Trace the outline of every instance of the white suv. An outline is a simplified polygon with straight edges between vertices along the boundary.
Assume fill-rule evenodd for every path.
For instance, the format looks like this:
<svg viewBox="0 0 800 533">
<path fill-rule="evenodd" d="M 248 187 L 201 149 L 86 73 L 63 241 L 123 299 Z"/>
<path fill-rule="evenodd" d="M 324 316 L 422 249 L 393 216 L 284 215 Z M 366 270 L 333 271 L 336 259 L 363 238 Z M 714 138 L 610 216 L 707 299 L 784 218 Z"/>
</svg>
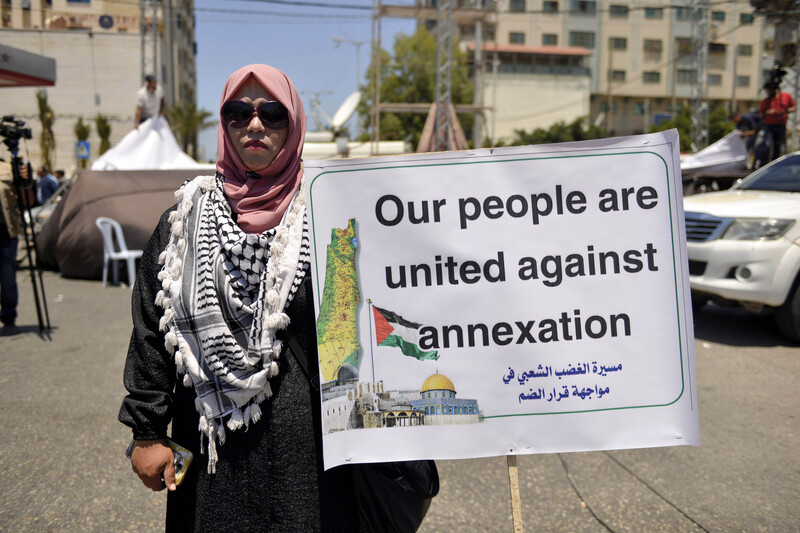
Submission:
<svg viewBox="0 0 800 533">
<path fill-rule="evenodd" d="M 800 151 L 781 158 L 755 172 L 726 191 L 684 197 L 690 278 L 693 306 L 697 308 L 710 300 L 724 304 L 737 303 L 752 311 L 772 310 L 780 331 L 795 342 L 800 341 Z"/>
</svg>

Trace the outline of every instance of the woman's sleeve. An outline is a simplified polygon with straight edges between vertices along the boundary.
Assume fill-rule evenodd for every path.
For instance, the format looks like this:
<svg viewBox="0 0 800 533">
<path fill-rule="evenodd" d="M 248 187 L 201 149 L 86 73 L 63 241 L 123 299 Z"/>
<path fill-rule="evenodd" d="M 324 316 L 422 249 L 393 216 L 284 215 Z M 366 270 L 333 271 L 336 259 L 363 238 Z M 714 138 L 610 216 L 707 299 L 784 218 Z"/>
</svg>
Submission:
<svg viewBox="0 0 800 533">
<path fill-rule="evenodd" d="M 158 329 L 163 310 L 154 303 L 161 286 L 158 276 L 161 266 L 158 262 L 159 255 L 165 249 L 169 239 L 170 227 L 167 216 L 174 208 L 163 214 L 144 251 L 133 290 L 132 303 L 133 328 L 124 371 L 123 381 L 128 393 L 122 403 L 118 418 L 124 424 L 132 428 L 134 438 L 138 440 L 160 439 L 167 437 L 167 427 L 172 417 L 173 394 L 176 378 L 174 362 L 164 345 L 164 333 Z"/>
</svg>

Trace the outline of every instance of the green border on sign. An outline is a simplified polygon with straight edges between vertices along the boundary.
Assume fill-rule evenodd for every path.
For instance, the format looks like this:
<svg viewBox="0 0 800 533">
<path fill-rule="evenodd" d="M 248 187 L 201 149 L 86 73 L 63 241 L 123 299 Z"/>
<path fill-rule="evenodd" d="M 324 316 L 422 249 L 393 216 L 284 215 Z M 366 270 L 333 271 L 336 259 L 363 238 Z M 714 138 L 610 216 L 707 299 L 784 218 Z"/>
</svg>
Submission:
<svg viewBox="0 0 800 533">
<path fill-rule="evenodd" d="M 675 230 L 673 222 L 673 217 L 671 189 L 669 185 L 669 168 L 667 163 L 661 155 L 655 152 L 645 150 L 632 152 L 628 151 L 608 154 L 572 155 L 560 156 L 534 157 L 485 161 L 466 161 L 396 166 L 390 166 L 355 169 L 323 171 L 314 178 L 309 186 L 309 210 L 313 212 L 313 196 L 312 192 L 314 184 L 320 177 L 329 174 L 347 173 L 429 167 L 454 166 L 482 164 L 510 163 L 554 159 L 566 159 L 650 154 L 659 158 L 665 167 L 665 175 L 668 185 L 667 190 L 670 216 L 669 220 L 672 246 L 674 287 L 676 308 L 676 319 L 679 337 L 683 337 L 679 309 L 679 298 L 677 280 L 677 267 L 675 253 Z M 673 401 L 664 404 L 644 405 L 583 410 L 539 413 L 527 413 L 485 416 L 485 419 L 518 417 L 523 416 L 541 416 L 571 414 L 634 409 L 664 407 L 672 405 L 681 399 L 686 389 L 683 361 L 683 343 L 679 342 L 681 378 L 681 392 Z M 314 250 L 316 250 L 316 227 L 311 227 Z M 316 290 L 320 291 L 319 279 L 315 279 Z M 319 268 L 315 268 L 315 272 L 319 275 Z"/>
</svg>

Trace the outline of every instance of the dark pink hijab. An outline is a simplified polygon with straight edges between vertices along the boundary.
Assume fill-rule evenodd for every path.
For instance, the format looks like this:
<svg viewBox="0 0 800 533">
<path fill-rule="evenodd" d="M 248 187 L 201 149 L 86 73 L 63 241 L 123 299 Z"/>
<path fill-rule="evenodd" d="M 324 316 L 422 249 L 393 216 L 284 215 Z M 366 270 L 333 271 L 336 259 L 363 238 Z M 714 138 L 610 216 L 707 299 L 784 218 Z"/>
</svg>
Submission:
<svg viewBox="0 0 800 533">
<path fill-rule="evenodd" d="M 305 130 L 305 116 L 303 104 L 293 83 L 284 73 L 270 66 L 259 64 L 252 64 L 239 69 L 229 77 L 223 90 L 220 109 L 251 76 L 275 99 L 283 104 L 289 111 L 289 131 L 285 144 L 273 162 L 266 168 L 257 173 L 260 177 L 249 177 L 246 172 L 251 172 L 241 161 L 227 134 L 225 124 L 220 120 L 218 135 L 217 169 L 224 177 L 223 190 L 233 210 L 237 214 L 239 226 L 247 233 L 260 233 L 278 225 L 300 184 L 302 173 L 301 160 Z"/>
</svg>

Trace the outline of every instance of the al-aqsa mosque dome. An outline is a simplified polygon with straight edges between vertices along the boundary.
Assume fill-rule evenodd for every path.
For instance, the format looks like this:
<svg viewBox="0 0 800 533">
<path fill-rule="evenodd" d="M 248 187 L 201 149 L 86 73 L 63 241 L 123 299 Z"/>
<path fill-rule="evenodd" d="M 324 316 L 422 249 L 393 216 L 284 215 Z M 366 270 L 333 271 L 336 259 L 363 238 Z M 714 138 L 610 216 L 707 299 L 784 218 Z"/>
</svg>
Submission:
<svg viewBox="0 0 800 533">
<path fill-rule="evenodd" d="M 432 391 L 451 391 L 455 396 L 456 390 L 452 381 L 446 376 L 437 372 L 426 379 L 421 387 L 420 392 L 424 394 L 424 393 Z"/>
</svg>

